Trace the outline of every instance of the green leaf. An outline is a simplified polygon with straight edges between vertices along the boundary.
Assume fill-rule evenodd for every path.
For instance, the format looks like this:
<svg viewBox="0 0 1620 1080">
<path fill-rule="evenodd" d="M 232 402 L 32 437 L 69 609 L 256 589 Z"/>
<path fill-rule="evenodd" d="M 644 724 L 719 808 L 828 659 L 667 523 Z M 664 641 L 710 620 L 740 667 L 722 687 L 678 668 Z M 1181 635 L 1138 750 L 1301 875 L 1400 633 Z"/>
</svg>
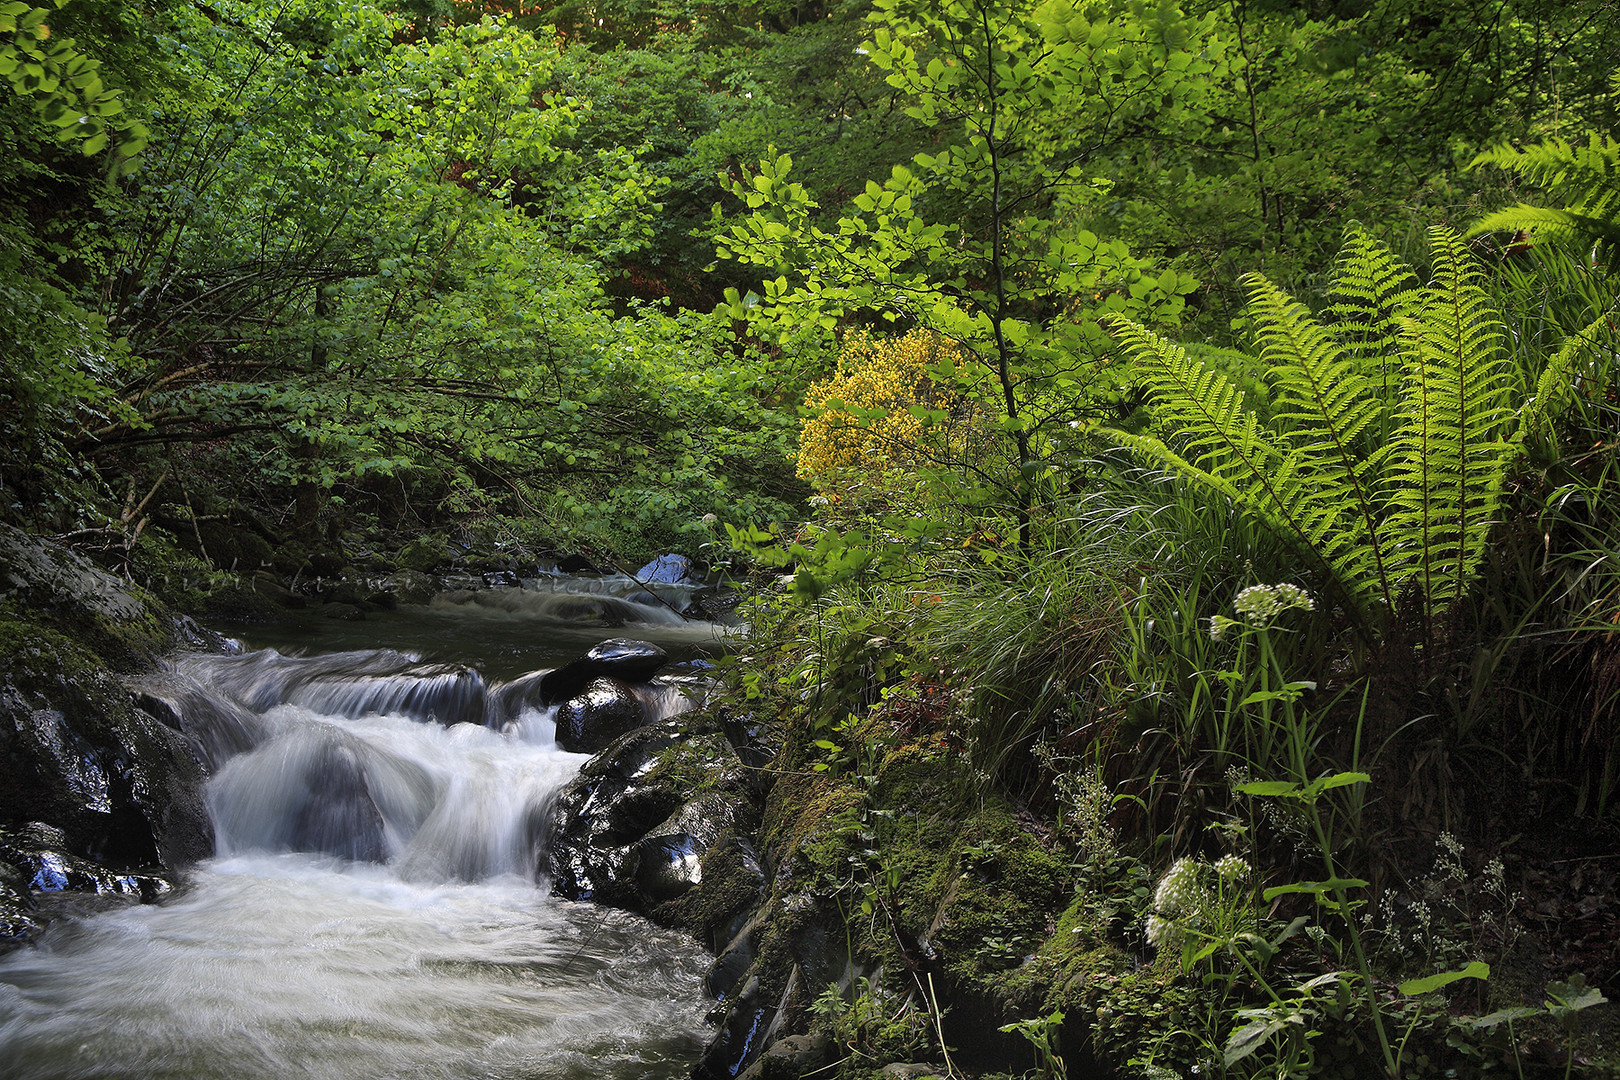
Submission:
<svg viewBox="0 0 1620 1080">
<path fill-rule="evenodd" d="M 1497 1011 L 1471 1021 L 1470 1026 L 1476 1030 L 1484 1030 L 1493 1028 L 1503 1023 L 1541 1015 L 1543 1011 L 1537 1008 L 1522 1006 L 1514 1006 Z"/>
<path fill-rule="evenodd" d="M 1228 1068 L 1250 1056 L 1266 1045 L 1275 1034 L 1288 1026 L 1287 1019 L 1270 1017 L 1255 1020 L 1234 1031 L 1228 1040 L 1223 1053 L 1224 1063 Z"/>
<path fill-rule="evenodd" d="M 1369 882 L 1363 879 L 1334 877 L 1321 881 L 1310 881 L 1277 886 L 1265 889 L 1262 895 L 1264 900 L 1269 901 L 1280 895 L 1297 894 L 1308 894 L 1320 896 L 1347 889 L 1368 887 Z"/>
<path fill-rule="evenodd" d="M 1236 789 L 1239 793 L 1264 797 L 1281 797 L 1296 796 L 1300 794 L 1302 790 L 1298 784 L 1284 781 L 1256 781 L 1239 785 Z"/>
<path fill-rule="evenodd" d="M 1423 978 L 1411 980 L 1399 984 L 1398 991 L 1405 996 L 1417 996 L 1429 993 L 1463 979 L 1488 979 L 1490 972 L 1490 965 L 1476 960 L 1462 969 L 1440 973 Z"/>
</svg>

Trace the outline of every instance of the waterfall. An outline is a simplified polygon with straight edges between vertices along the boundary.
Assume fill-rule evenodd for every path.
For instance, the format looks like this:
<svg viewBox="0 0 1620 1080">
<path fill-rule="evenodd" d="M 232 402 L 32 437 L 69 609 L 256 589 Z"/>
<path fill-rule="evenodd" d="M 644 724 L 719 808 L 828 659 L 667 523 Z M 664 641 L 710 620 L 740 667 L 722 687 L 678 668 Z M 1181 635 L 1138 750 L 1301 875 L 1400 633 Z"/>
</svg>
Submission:
<svg viewBox="0 0 1620 1080">
<path fill-rule="evenodd" d="M 269 650 L 183 658 L 145 687 L 146 700 L 164 705 L 213 774 L 206 793 L 216 833 L 216 857 L 194 869 L 173 901 L 59 918 L 36 947 L 0 956 L 0 1069 L 7 1078 L 153 1078 L 552 1077 L 672 1077 L 684 1075 L 705 1039 L 698 993 L 708 962 L 694 944 L 622 913 L 554 900 L 538 879 L 547 804 L 587 758 L 555 746 L 551 709 L 532 704 L 538 673 L 503 682 L 466 665 L 425 663 L 417 653 L 376 648 L 300 657 Z M 638 686 L 637 697 L 653 719 L 688 707 L 677 685 Z M 83 903 L 64 894 L 46 903 Z"/>
</svg>

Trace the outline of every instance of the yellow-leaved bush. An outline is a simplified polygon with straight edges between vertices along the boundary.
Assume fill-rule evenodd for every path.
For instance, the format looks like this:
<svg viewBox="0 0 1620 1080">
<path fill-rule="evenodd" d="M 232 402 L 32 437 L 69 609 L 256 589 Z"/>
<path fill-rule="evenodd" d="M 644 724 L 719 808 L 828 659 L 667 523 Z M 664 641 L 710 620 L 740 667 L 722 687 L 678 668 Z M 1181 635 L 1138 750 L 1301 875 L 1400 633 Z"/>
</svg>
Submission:
<svg viewBox="0 0 1620 1080">
<path fill-rule="evenodd" d="M 810 412 L 802 422 L 797 472 L 824 494 L 832 494 L 853 484 L 878 482 L 892 470 L 908 471 L 937 457 L 940 440 L 911 408 L 949 411 L 953 405 L 951 392 L 937 385 L 929 370 L 943 361 L 961 359 L 957 344 L 926 330 L 915 330 L 901 337 L 874 337 L 863 332 L 853 333 L 843 343 L 834 377 L 809 387 L 804 405 Z"/>
</svg>

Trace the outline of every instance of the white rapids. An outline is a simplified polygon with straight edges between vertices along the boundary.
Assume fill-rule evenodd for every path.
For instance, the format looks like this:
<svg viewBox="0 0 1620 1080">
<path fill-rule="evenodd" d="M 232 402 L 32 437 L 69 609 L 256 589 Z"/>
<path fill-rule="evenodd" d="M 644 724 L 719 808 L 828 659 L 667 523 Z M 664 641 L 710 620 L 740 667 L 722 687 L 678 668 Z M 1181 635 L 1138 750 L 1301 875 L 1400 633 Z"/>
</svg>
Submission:
<svg viewBox="0 0 1620 1080">
<path fill-rule="evenodd" d="M 553 746 L 548 714 L 528 708 L 500 730 L 467 722 L 450 727 L 397 714 L 333 715 L 306 704 L 280 703 L 260 711 L 232 693 L 230 737 L 202 750 L 221 759 L 208 791 L 218 856 L 192 869 L 183 890 L 163 904 L 84 911 L 59 917 L 37 945 L 0 956 L 0 1076 L 10 1080 L 258 1080 L 668 1078 L 685 1076 L 706 1038 L 700 988 L 709 960 L 693 942 L 623 913 L 554 900 L 537 880 L 546 804 L 586 759 Z M 202 688 L 212 690 L 204 661 L 188 670 Z M 223 670 L 242 670 L 241 658 L 219 658 Z"/>
</svg>

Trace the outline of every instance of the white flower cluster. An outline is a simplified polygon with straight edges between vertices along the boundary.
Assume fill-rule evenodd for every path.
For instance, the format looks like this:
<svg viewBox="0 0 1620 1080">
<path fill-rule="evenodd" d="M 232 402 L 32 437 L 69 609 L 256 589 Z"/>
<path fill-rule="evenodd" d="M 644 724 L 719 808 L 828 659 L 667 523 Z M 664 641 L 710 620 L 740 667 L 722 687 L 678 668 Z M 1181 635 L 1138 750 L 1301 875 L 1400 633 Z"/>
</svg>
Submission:
<svg viewBox="0 0 1620 1080">
<path fill-rule="evenodd" d="M 1213 867 L 1223 883 L 1240 883 L 1246 880 L 1250 871 L 1248 864 L 1242 859 L 1233 855 L 1226 855 L 1217 860 Z"/>
<path fill-rule="evenodd" d="M 1202 906 L 1205 898 L 1200 879 L 1201 864 L 1193 858 L 1183 857 L 1175 861 L 1158 884 L 1153 898 L 1153 913 L 1148 916 L 1145 929 L 1148 942 L 1158 949 L 1174 948 L 1179 942 L 1182 933 L 1177 922 L 1195 914 Z"/>
<path fill-rule="evenodd" d="M 1314 601 L 1304 590 L 1294 585 L 1285 583 L 1276 585 L 1261 585 L 1251 586 L 1240 591 L 1234 602 L 1234 607 L 1238 614 L 1250 624 L 1256 626 L 1264 626 L 1286 611 L 1297 609 L 1304 610 L 1314 610 Z"/>
</svg>

